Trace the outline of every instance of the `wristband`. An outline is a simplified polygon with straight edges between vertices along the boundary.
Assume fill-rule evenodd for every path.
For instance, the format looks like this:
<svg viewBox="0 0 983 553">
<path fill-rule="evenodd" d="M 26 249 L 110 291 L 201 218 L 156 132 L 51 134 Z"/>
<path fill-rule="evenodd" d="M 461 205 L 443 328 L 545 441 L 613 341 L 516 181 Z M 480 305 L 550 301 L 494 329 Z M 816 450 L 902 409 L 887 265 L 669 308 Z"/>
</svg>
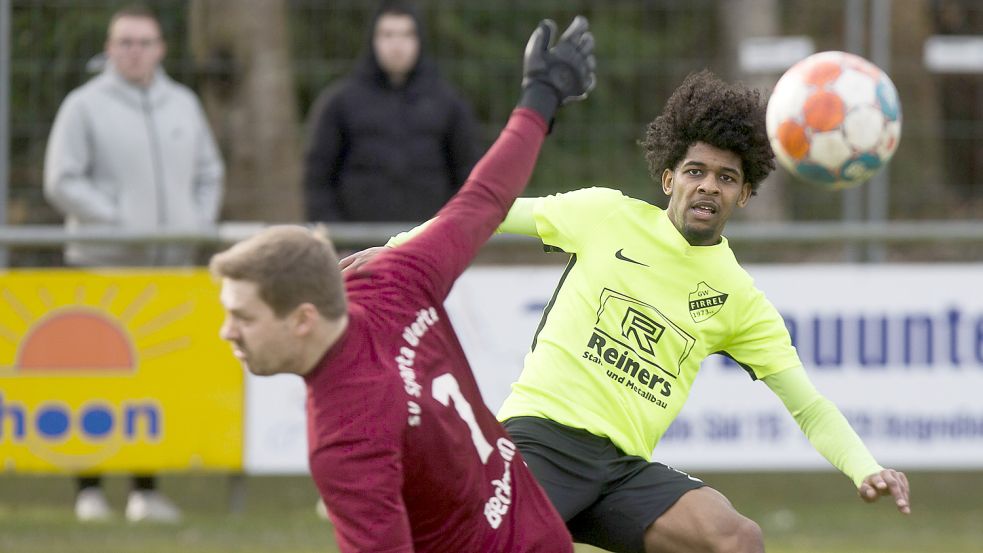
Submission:
<svg viewBox="0 0 983 553">
<path fill-rule="evenodd" d="M 535 81 L 523 89 L 518 106 L 532 109 L 540 114 L 548 124 L 550 132 L 552 130 L 553 122 L 555 115 L 560 103 L 556 91 L 550 86 L 544 83 Z"/>
</svg>

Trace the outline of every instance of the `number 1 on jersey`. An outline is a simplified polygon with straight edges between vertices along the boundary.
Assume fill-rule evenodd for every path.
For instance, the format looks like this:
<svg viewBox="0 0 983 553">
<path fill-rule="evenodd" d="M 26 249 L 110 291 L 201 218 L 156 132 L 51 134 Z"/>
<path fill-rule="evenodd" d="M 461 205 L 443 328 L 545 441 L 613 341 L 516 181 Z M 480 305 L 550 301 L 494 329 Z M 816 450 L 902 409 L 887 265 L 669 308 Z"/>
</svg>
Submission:
<svg viewBox="0 0 983 553">
<path fill-rule="evenodd" d="M 482 463 L 486 463 L 493 450 L 492 446 L 484 436 L 479 426 L 472 408 L 470 404 L 462 394 L 457 380 L 452 374 L 446 373 L 434 379 L 431 385 L 432 397 L 445 406 L 449 406 L 449 402 L 453 400 L 455 409 L 460 417 L 465 421 L 470 430 L 473 443 Z"/>
</svg>

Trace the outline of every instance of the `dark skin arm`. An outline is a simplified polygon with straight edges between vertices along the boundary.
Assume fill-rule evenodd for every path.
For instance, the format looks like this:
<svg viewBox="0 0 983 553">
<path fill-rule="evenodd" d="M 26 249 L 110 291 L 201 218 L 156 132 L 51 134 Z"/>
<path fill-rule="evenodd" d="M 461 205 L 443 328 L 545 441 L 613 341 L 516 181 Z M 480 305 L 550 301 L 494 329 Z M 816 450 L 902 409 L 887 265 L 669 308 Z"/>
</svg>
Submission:
<svg viewBox="0 0 983 553">
<path fill-rule="evenodd" d="M 870 503 L 877 501 L 882 496 L 893 496 L 898 511 L 904 514 L 910 514 L 909 488 L 908 479 L 903 472 L 892 469 L 885 469 L 880 472 L 872 474 L 866 477 L 858 489 L 858 493 L 863 501 Z"/>
<path fill-rule="evenodd" d="M 347 256 L 339 261 L 339 267 L 343 273 L 352 272 L 356 271 L 363 265 L 387 248 L 384 246 L 379 246 L 366 249 Z"/>
</svg>

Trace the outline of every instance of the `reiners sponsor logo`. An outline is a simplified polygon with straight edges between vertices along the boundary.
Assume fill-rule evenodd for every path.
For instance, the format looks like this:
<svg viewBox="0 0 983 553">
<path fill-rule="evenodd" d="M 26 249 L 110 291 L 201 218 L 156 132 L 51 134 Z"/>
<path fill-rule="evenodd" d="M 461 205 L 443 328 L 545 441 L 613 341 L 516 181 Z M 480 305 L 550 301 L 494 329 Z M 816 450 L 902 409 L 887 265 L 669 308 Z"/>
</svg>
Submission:
<svg viewBox="0 0 983 553">
<path fill-rule="evenodd" d="M 719 291 L 709 286 L 705 281 L 701 281 L 697 286 L 696 290 L 689 293 L 689 308 L 690 314 L 694 321 L 698 323 L 707 320 L 719 312 L 728 298 L 728 294 Z"/>
<path fill-rule="evenodd" d="M 626 387 L 648 401 L 662 408 L 667 408 L 667 398 L 671 396 L 673 382 L 680 372 L 680 368 L 695 344 L 695 339 L 676 325 L 658 309 L 651 305 L 616 291 L 604 289 L 599 300 L 598 318 L 581 357 L 604 368 L 607 376 L 613 381 Z"/>
<path fill-rule="evenodd" d="M 583 358 L 607 367 L 606 373 L 609 378 L 631 389 L 647 400 L 663 408 L 667 407 L 665 401 L 656 396 L 652 391 L 656 391 L 663 396 L 668 398 L 671 394 L 671 381 L 653 371 L 642 367 L 642 364 L 631 349 L 596 330 L 592 333 L 587 345 L 588 351 L 584 351 Z"/>
</svg>

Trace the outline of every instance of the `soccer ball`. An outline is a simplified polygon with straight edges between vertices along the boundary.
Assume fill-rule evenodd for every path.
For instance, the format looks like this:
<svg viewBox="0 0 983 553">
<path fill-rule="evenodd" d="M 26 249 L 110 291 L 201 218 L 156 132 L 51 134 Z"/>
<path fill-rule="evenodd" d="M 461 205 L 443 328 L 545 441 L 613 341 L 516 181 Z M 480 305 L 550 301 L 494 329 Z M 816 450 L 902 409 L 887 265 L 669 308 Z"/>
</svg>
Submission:
<svg viewBox="0 0 983 553">
<path fill-rule="evenodd" d="M 889 78 L 882 70 L 862 57 L 840 51 L 827 51 L 814 54 L 793 65 L 777 83 L 767 105 L 766 128 L 772 147 L 780 163 L 798 177 L 834 190 L 856 186 L 868 180 L 892 157 L 899 143 L 901 130 L 901 109 L 897 91 Z"/>
</svg>

